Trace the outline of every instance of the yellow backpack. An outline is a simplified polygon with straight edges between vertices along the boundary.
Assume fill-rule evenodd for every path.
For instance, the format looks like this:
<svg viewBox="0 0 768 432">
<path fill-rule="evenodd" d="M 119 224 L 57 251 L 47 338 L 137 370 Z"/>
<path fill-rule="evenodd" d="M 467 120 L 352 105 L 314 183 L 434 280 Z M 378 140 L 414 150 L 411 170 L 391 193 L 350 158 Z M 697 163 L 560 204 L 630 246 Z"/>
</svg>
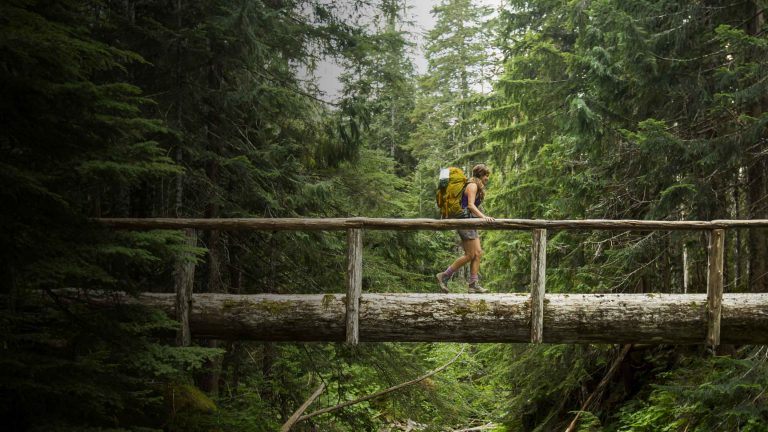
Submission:
<svg viewBox="0 0 768 432">
<path fill-rule="evenodd" d="M 441 218 L 446 218 L 455 217 L 462 214 L 463 210 L 461 206 L 462 197 L 467 183 L 467 178 L 462 169 L 457 167 L 441 168 L 436 196 L 436 201 L 441 214 Z"/>
</svg>

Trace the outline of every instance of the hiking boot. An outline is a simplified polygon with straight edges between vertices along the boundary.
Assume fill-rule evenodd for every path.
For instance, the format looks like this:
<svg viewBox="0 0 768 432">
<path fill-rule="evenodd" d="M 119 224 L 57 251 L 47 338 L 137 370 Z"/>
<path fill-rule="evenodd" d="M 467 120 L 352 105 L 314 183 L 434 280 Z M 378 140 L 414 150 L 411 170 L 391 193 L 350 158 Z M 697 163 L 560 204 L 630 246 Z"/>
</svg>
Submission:
<svg viewBox="0 0 768 432">
<path fill-rule="evenodd" d="M 436 273 L 436 277 L 440 288 L 443 293 L 449 293 L 449 290 L 447 284 L 449 277 L 446 276 L 444 272 Z"/>
<path fill-rule="evenodd" d="M 468 292 L 471 293 L 488 293 L 488 290 L 480 286 L 479 282 L 473 282 L 468 285 Z"/>
</svg>

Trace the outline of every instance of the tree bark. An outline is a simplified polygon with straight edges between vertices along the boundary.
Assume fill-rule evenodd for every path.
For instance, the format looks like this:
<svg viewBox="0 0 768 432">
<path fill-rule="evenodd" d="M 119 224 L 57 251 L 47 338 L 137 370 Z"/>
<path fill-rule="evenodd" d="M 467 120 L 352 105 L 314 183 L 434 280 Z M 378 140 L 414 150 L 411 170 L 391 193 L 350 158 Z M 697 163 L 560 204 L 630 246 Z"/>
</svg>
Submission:
<svg viewBox="0 0 768 432">
<path fill-rule="evenodd" d="M 176 61 L 176 126 L 179 132 L 184 131 L 183 116 L 183 103 L 182 98 L 184 83 L 182 59 L 183 51 L 182 28 L 183 22 L 182 18 L 183 0 L 176 0 L 176 14 L 178 38 L 176 42 L 176 52 L 177 56 Z M 179 172 L 176 176 L 174 207 L 174 216 L 178 218 L 183 217 L 183 196 L 184 172 Z M 176 144 L 175 161 L 178 166 L 182 166 L 183 160 L 183 141 L 179 140 Z"/>
<path fill-rule="evenodd" d="M 530 342 L 530 303 L 528 294 L 362 294 L 360 304 L 360 342 L 404 341 L 421 342 Z M 707 294 L 547 294 L 544 306 L 544 343 L 642 343 L 705 344 L 707 332 Z M 246 340 L 277 341 L 345 341 L 345 296 L 341 294 L 285 295 L 266 294 L 256 295 L 195 294 L 190 319 L 193 335 Z M 768 293 L 754 294 L 723 294 L 720 339 L 723 344 L 768 344 Z M 95 304 L 138 303 L 160 308 L 170 315 L 174 314 L 174 294 L 146 293 L 133 297 L 123 294 L 111 294 L 101 297 L 89 292 L 89 300 Z"/>
<path fill-rule="evenodd" d="M 208 198 L 205 210 L 205 219 L 220 219 L 220 208 L 217 187 L 220 181 L 220 174 L 221 168 L 218 158 L 222 154 L 221 139 L 217 134 L 219 121 L 216 100 L 221 89 L 222 67 L 215 51 L 211 49 L 211 58 L 208 65 L 208 86 L 206 132 L 207 147 L 211 155 L 206 165 L 206 173 L 211 186 L 211 194 Z M 208 230 L 207 242 L 208 256 L 207 292 L 212 293 L 221 293 L 225 292 L 222 276 L 221 254 L 222 246 L 221 232 L 217 229 Z M 222 358 L 217 357 L 207 361 L 204 368 L 207 372 L 201 377 L 201 388 L 211 394 L 217 395 L 219 391 L 219 383 L 221 374 Z M 207 346 L 211 348 L 217 348 L 222 345 L 220 340 L 212 339 L 207 341 Z"/>
<path fill-rule="evenodd" d="M 766 233 L 764 229 L 754 229 L 749 231 L 748 237 L 749 251 L 749 281 L 750 291 L 755 292 L 768 292 L 768 283 L 766 261 L 768 257 L 768 247 L 766 244 Z M 759 159 L 758 161 L 753 161 L 753 165 L 748 169 L 749 183 L 748 195 L 749 201 L 749 218 L 760 218 L 764 214 L 763 207 L 766 204 L 761 202 L 765 197 L 764 176 L 763 177 L 764 163 Z"/>
<path fill-rule="evenodd" d="M 764 145 L 759 144 L 753 152 L 757 155 L 751 159 L 748 171 L 748 205 L 749 217 L 752 219 L 764 217 L 768 203 L 766 203 L 766 180 L 765 175 L 766 163 L 763 155 L 765 151 Z M 751 230 L 748 237 L 749 249 L 749 284 L 751 292 L 768 292 L 768 248 L 768 243 L 765 230 Z M 747 5 L 747 13 L 750 18 L 748 26 L 748 33 L 756 37 L 762 32 L 765 21 L 762 6 L 755 1 L 749 1 Z M 752 104 L 751 113 L 756 119 L 764 113 L 766 96 L 762 96 Z"/>
</svg>

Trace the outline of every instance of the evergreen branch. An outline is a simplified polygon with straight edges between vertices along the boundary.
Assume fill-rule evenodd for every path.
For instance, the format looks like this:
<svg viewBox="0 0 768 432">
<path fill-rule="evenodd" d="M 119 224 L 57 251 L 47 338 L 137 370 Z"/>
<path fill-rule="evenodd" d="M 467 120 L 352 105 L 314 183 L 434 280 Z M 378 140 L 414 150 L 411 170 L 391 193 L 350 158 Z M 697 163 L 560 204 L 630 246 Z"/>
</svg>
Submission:
<svg viewBox="0 0 768 432">
<path fill-rule="evenodd" d="M 679 58 L 669 58 L 660 56 L 650 51 L 649 52 L 652 56 L 658 59 L 667 61 L 686 62 L 690 62 L 704 59 L 713 56 L 724 53 L 726 52 L 725 48 L 711 53 L 705 54 L 698 57 L 689 58 L 685 59 Z"/>
<path fill-rule="evenodd" d="M 264 70 L 253 70 L 249 68 L 243 68 L 248 72 L 259 76 L 263 78 L 269 79 L 283 85 L 284 89 L 314 100 L 334 107 L 340 107 L 341 104 L 324 100 L 300 89 L 287 80 L 276 76 L 268 71 Z"/>
<path fill-rule="evenodd" d="M 456 361 L 464 352 L 466 348 L 466 344 L 457 355 L 451 360 L 438 368 L 431 371 L 413 380 L 402 383 L 381 391 L 350 401 L 345 402 L 337 405 L 312 412 L 299 418 L 296 423 L 303 421 L 315 416 L 335 411 L 343 408 L 383 396 L 387 394 L 417 383 L 426 379 L 444 370 Z"/>
<path fill-rule="evenodd" d="M 622 350 L 614 361 L 611 367 L 593 392 L 582 405 L 580 410 L 576 414 L 574 418 L 567 428 L 565 432 L 572 432 L 574 431 L 580 416 L 587 409 L 594 399 L 598 397 L 603 391 L 608 382 L 613 376 L 621 363 L 629 351 L 632 347 L 632 344 L 624 345 Z"/>
</svg>

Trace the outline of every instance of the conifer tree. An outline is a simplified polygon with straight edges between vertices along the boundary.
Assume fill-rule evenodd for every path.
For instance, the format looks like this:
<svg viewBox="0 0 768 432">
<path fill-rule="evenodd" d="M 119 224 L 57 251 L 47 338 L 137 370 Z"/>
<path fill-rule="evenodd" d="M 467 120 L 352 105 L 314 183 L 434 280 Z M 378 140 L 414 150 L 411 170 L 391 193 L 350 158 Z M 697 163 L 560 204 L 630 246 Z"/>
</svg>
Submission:
<svg viewBox="0 0 768 432">
<path fill-rule="evenodd" d="M 760 107 L 763 72 L 765 42 L 749 24 L 762 14 L 751 4 L 680 2 L 632 2 L 598 1 L 574 4 L 558 2 L 513 2 L 501 19 L 505 65 L 494 96 L 496 106 L 482 115 L 494 129 L 487 134 L 499 167 L 506 173 L 493 207 L 518 217 L 701 220 L 739 217 L 761 208 L 747 194 L 762 186 L 748 169 L 760 166 L 761 157 L 751 151 L 761 145 L 767 114 Z M 558 233 L 549 240 L 547 291 L 584 292 L 704 292 L 706 284 L 705 268 L 705 238 L 691 234 Z M 489 247 L 488 257 L 495 269 L 511 269 L 494 273 L 496 286 L 520 287 L 527 283 L 528 241 L 524 235 L 497 235 Z M 533 417 L 530 423 L 509 422 L 523 429 L 560 427 L 565 421 L 563 410 L 579 383 L 578 368 L 560 379 L 557 401 L 540 392 L 538 401 L 518 406 Z M 762 290 L 753 271 L 749 287 L 744 276 L 747 261 L 760 258 L 762 246 L 753 233 L 749 247 L 734 233 L 726 278 L 736 290 Z M 629 406 L 624 414 L 644 425 L 655 414 L 693 428 L 698 422 L 672 412 L 663 397 L 677 397 L 682 389 L 676 387 L 635 415 Z M 594 369 L 608 352 L 590 351 L 579 354 L 584 369 Z M 686 352 L 661 348 L 646 359 L 652 365 L 665 364 L 664 356 Z M 682 361 L 677 366 L 683 375 L 712 364 L 691 366 Z M 732 424 L 762 423 L 761 413 Z M 724 394 L 730 395 L 739 379 L 727 379 Z M 596 413 L 595 422 L 611 422 L 609 416 Z M 544 354 L 538 349 L 517 354 L 523 356 Z M 635 375 L 639 388 L 649 376 Z M 562 348 L 562 355 L 573 355 L 573 348 Z M 502 255 L 496 246 L 507 246 Z"/>
<path fill-rule="evenodd" d="M 436 20 L 435 27 L 429 31 L 426 42 L 427 72 L 421 79 L 421 104 L 424 108 L 417 108 L 414 113 L 414 121 L 420 125 L 412 142 L 414 153 L 420 156 L 428 154 L 429 149 L 434 149 L 445 162 L 462 161 L 468 163 L 474 160 L 472 153 L 482 149 L 481 145 L 472 143 L 481 130 L 473 114 L 484 106 L 485 101 L 481 93 L 488 78 L 482 73 L 492 62 L 494 56 L 489 43 L 490 37 L 488 33 L 490 8 L 476 5 L 470 0 L 445 0 L 431 10 Z"/>
<path fill-rule="evenodd" d="M 159 270 L 169 262 L 164 260 L 178 249 L 178 236 L 168 232 L 142 233 L 105 233 L 87 218 L 104 216 L 131 216 L 142 208 L 132 192 L 146 182 L 162 182 L 181 171 L 163 152 L 158 141 L 170 133 L 162 122 L 142 113 L 152 102 L 130 80 L 129 67 L 145 60 L 137 53 L 106 43 L 100 36 L 108 27 L 104 5 L 71 1 L 43 2 L 14 1 L 1 4 L 0 56 L 3 93 L 0 145 L 5 156 L 2 163 L 2 211 L 3 232 L 0 241 L 3 257 L 3 314 L 0 395 L 4 425 L 11 430 L 82 430 L 88 427 L 139 426 L 162 411 L 162 386 L 147 386 L 148 377 L 171 383 L 214 353 L 198 349 L 176 349 L 159 342 L 152 334 L 173 329 L 173 322 L 151 311 L 124 308 L 110 313 L 83 309 L 77 300 L 55 290 L 65 288 L 135 291 L 142 282 L 134 274 Z"/>
</svg>

